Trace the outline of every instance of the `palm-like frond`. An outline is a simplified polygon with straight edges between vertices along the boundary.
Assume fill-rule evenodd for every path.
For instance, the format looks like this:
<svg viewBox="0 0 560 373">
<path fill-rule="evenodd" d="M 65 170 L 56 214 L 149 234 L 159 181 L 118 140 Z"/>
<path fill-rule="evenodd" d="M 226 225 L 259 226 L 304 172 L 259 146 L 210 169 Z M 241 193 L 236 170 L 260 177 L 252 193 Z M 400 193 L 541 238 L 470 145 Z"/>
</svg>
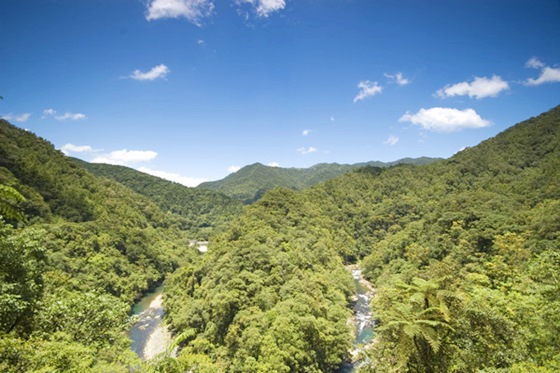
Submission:
<svg viewBox="0 0 560 373">
<path fill-rule="evenodd" d="M 20 209 L 18 208 L 18 204 L 26 200 L 18 191 L 11 187 L 4 185 L 0 184 L 0 216 L 1 216 L 7 219 L 18 220 L 24 220 L 24 216 Z"/>
</svg>

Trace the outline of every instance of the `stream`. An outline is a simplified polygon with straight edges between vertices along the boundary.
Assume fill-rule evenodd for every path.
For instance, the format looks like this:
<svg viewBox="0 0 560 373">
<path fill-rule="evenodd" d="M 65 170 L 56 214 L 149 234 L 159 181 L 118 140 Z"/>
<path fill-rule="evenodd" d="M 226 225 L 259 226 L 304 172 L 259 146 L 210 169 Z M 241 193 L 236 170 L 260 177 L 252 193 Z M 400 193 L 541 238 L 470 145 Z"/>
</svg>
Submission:
<svg viewBox="0 0 560 373">
<path fill-rule="evenodd" d="M 166 351 L 171 342 L 171 335 L 163 322 L 164 311 L 162 302 L 163 292 L 163 286 L 159 286 L 154 291 L 149 293 L 132 307 L 132 314 L 139 319 L 130 329 L 128 335 L 132 341 L 131 348 L 142 360 L 148 360 L 161 353 Z M 374 324 L 369 304 L 373 295 L 373 290 L 362 275 L 362 271 L 355 267 L 350 267 L 356 288 L 356 299 L 353 306 L 354 314 L 352 320 L 356 328 L 355 339 L 350 354 L 353 360 L 343 364 L 338 373 L 346 373 L 355 372 L 359 367 L 368 362 L 367 358 L 361 360 L 360 355 L 366 345 L 372 341 L 374 334 L 373 330 Z"/>
<path fill-rule="evenodd" d="M 352 358 L 351 362 L 344 363 L 338 373 L 348 373 L 356 371 L 359 367 L 368 362 L 367 359 L 360 359 L 360 354 L 366 345 L 372 341 L 374 334 L 373 330 L 374 324 L 371 311 L 369 304 L 373 295 L 373 290 L 364 278 L 360 269 L 353 267 L 349 269 L 351 270 L 355 285 L 357 298 L 353 308 L 354 312 L 353 321 L 356 328 L 355 338 L 352 350 L 350 352 Z"/>
<path fill-rule="evenodd" d="M 133 307 L 132 314 L 138 318 L 137 322 L 130 328 L 128 335 L 132 341 L 131 348 L 142 360 L 148 360 L 165 351 L 171 342 L 171 336 L 167 328 L 163 322 L 164 311 L 162 302 L 163 292 L 163 286 L 160 286 L 153 291 L 147 294 L 137 303 Z"/>
</svg>

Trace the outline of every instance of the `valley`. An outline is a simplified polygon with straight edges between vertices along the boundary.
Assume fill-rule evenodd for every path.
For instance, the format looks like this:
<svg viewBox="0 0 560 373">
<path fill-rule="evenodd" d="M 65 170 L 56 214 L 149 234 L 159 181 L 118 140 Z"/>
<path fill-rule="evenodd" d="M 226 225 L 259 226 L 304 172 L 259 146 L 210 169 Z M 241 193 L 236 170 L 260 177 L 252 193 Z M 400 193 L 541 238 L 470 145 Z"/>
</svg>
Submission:
<svg viewBox="0 0 560 373">
<path fill-rule="evenodd" d="M 254 189 L 237 197 L 198 188 L 189 188 L 120 166 L 89 164 L 63 155 L 47 142 L 2 120 L 0 126 L 1 223 L 0 370 L 8 372 L 70 371 L 91 372 L 337 372 L 342 371 L 397 372 L 554 372 L 560 365 L 559 281 L 560 207 L 560 106 L 450 157 L 421 164 L 399 164 L 384 168 L 365 164 L 308 186 L 275 185 L 254 200 Z M 160 330 L 163 308 L 170 339 L 179 349 L 148 360 L 164 348 L 159 342 L 149 355 L 145 345 L 151 331 Z M 132 326 L 132 306 L 164 281 L 165 294 L 154 293 L 145 303 L 152 313 L 140 314 L 141 323 Z M 366 280 L 375 290 L 362 286 Z"/>
</svg>

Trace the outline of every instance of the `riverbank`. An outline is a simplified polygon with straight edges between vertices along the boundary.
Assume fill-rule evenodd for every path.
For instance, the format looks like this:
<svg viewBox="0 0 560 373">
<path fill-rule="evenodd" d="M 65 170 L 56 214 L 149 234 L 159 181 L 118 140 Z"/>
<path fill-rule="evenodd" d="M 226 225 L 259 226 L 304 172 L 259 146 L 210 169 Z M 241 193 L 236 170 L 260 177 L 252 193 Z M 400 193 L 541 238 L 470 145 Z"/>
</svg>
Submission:
<svg viewBox="0 0 560 373">
<path fill-rule="evenodd" d="M 160 286 L 140 300 L 133 308 L 133 316 L 137 317 L 137 322 L 131 327 L 128 334 L 132 342 L 131 349 L 143 360 L 149 360 L 157 355 L 166 351 L 172 342 L 172 337 L 167 327 L 163 321 L 164 314 L 163 301 L 163 286 Z"/>
<path fill-rule="evenodd" d="M 353 347 L 349 352 L 351 357 L 351 361 L 343 365 L 339 373 L 348 373 L 353 372 L 363 365 L 368 363 L 368 360 L 363 358 L 363 353 L 372 342 L 374 335 L 373 329 L 374 323 L 370 306 L 370 303 L 375 293 L 373 286 L 363 277 L 361 268 L 357 265 L 350 265 L 345 268 L 352 273 L 356 288 L 356 295 L 353 300 L 353 309 L 354 313 L 349 322 L 354 328 L 354 340 Z"/>
</svg>

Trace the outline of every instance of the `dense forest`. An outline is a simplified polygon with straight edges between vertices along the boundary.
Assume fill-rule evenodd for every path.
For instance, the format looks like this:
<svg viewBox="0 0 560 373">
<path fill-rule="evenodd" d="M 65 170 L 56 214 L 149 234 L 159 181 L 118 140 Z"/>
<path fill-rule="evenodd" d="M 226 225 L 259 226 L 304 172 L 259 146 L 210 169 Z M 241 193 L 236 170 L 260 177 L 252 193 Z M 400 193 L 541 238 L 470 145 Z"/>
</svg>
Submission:
<svg viewBox="0 0 560 373">
<path fill-rule="evenodd" d="M 166 302 L 172 326 L 186 337 L 178 361 L 182 367 L 197 367 L 197 371 L 264 372 L 335 372 L 347 355 L 352 336 L 345 322 L 350 313 L 348 307 L 353 289 L 343 264 L 359 262 L 377 291 L 372 306 L 378 325 L 374 342 L 366 351 L 370 362 L 362 371 L 461 372 L 551 372 L 560 370 L 560 281 L 560 237 L 560 106 L 549 112 L 522 123 L 473 148 L 466 149 L 450 159 L 420 167 L 403 165 L 385 169 L 366 167 L 299 193 L 282 188 L 268 193 L 248 210 L 228 231 L 214 238 L 209 253 L 200 261 L 182 267 L 169 278 Z"/>
<path fill-rule="evenodd" d="M 349 357 L 352 341 L 351 306 L 355 288 L 347 264 L 359 264 L 376 292 L 371 306 L 377 323 L 374 340 L 363 352 L 366 363 L 360 372 L 558 372 L 560 366 L 560 106 L 517 125 L 475 147 L 464 150 L 449 159 L 423 165 L 398 165 L 387 168 L 366 166 L 301 191 L 284 188 L 271 189 L 237 216 L 227 207 L 228 219 L 209 225 L 218 228 L 210 236 L 209 251 L 203 256 L 188 248 L 189 228 L 178 224 L 167 201 L 157 200 L 155 189 L 131 190 L 111 176 L 98 178 L 53 148 L 49 143 L 2 121 L 0 125 L 0 234 L 1 261 L 0 324 L 0 370 L 11 372 L 39 371 L 284 372 L 336 372 Z M 164 278 L 166 317 L 180 347 L 177 358 L 167 356 L 142 364 L 128 349 L 126 330 L 130 305 L 140 294 Z"/>
<path fill-rule="evenodd" d="M 0 371 L 15 372 L 46 371 L 120 371 L 124 372 L 141 363 L 131 351 L 125 332 L 128 328 L 130 307 L 136 298 L 160 282 L 196 252 L 188 248 L 189 236 L 177 226 L 175 219 L 164 212 L 151 200 L 110 179 L 95 177 L 58 151 L 49 143 L 4 121 L 0 122 L 0 238 Z"/>
<path fill-rule="evenodd" d="M 191 188 L 147 174 L 138 171 L 127 167 L 115 165 L 90 163 L 75 159 L 80 166 L 97 176 L 107 177 L 120 183 L 140 194 L 147 197 L 158 205 L 180 229 L 196 239 L 207 240 L 214 231 L 225 229 L 229 222 L 236 218 L 241 212 L 243 206 L 240 202 L 220 193 L 208 190 Z"/>
<path fill-rule="evenodd" d="M 356 169 L 368 166 L 381 167 L 388 167 L 400 164 L 410 164 L 421 165 L 436 162 L 437 158 L 420 157 L 422 158 L 406 158 L 391 162 L 372 161 L 365 163 L 349 164 L 323 163 L 317 164 L 309 168 L 287 168 L 268 166 L 258 163 L 246 166 L 221 180 L 202 183 L 197 188 L 221 192 L 246 204 L 250 204 L 258 200 L 269 190 L 280 187 L 296 190 L 301 190 L 318 184 Z"/>
</svg>

